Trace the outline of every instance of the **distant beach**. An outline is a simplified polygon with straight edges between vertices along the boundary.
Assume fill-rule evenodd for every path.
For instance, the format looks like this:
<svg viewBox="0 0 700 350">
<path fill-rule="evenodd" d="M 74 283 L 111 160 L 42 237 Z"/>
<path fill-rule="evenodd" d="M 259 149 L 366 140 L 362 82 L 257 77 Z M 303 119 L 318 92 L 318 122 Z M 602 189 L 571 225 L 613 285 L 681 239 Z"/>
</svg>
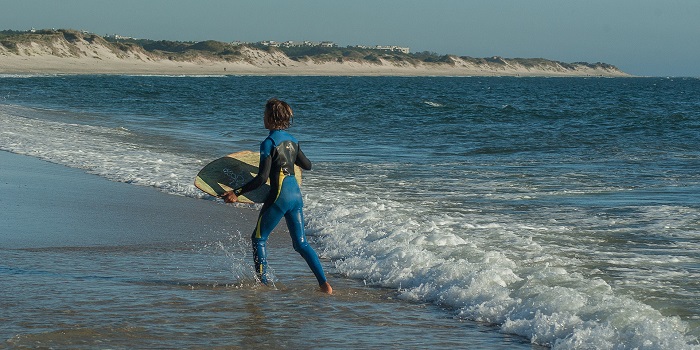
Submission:
<svg viewBox="0 0 700 350">
<path fill-rule="evenodd" d="M 623 74 L 604 74 L 594 70 L 579 72 L 556 72 L 539 70 L 513 69 L 498 71 L 492 71 L 466 67 L 438 66 L 397 66 L 390 64 L 343 63 L 332 62 L 318 63 L 298 63 L 287 66 L 266 64 L 264 57 L 252 63 L 242 62 L 208 61 L 170 61 L 166 60 L 152 61 L 135 58 L 91 57 L 60 57 L 39 54 L 30 56 L 10 55 L 0 56 L 0 74 L 123 74 L 146 75 L 285 75 L 308 76 L 540 76 L 563 77 L 594 76 L 627 76 Z"/>
<path fill-rule="evenodd" d="M 617 77 L 630 75 L 608 64 L 565 63 L 543 59 L 512 59 L 497 57 L 481 59 L 444 55 L 436 62 L 415 60 L 403 53 L 382 54 L 381 51 L 364 56 L 369 51 L 353 52 L 350 57 L 321 54 L 291 58 L 278 48 L 264 48 L 216 42 L 204 42 L 191 45 L 197 48 L 173 53 L 161 50 L 147 50 L 134 43 L 109 42 L 97 35 L 65 30 L 59 30 L 45 34 L 20 34 L 0 43 L 0 74 L 124 74 L 147 75 L 283 75 L 306 76 L 562 76 L 594 76 Z"/>
</svg>

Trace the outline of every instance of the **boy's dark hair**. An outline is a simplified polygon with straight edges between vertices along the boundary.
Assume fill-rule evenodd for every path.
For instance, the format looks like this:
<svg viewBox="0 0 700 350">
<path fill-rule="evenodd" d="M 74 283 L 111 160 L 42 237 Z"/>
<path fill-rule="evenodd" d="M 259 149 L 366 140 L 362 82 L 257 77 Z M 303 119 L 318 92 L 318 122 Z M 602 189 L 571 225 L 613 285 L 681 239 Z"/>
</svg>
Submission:
<svg viewBox="0 0 700 350">
<path fill-rule="evenodd" d="M 285 102 L 275 98 L 272 98 L 267 101 L 265 109 L 264 116 L 268 124 L 270 130 L 281 130 L 289 128 L 291 124 L 293 116 L 293 112 L 290 106 Z"/>
</svg>

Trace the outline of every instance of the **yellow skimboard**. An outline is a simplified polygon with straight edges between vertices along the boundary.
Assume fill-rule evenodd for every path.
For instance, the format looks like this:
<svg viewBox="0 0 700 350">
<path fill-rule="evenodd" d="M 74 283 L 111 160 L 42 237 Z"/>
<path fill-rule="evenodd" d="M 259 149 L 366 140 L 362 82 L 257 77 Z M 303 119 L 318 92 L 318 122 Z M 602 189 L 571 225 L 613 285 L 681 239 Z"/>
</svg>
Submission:
<svg viewBox="0 0 700 350">
<path fill-rule="evenodd" d="M 205 166 L 197 175 L 195 179 L 195 186 L 206 193 L 216 197 L 220 197 L 224 193 L 240 187 L 252 180 L 258 172 L 258 167 L 260 159 L 260 153 L 246 150 L 230 154 L 224 157 L 215 160 Z M 244 203 L 262 203 L 267 197 L 270 190 L 270 184 L 268 179 L 267 183 L 261 186 L 255 190 L 244 194 L 238 197 L 239 202 Z M 301 168 L 295 165 L 295 177 L 301 186 Z"/>
</svg>

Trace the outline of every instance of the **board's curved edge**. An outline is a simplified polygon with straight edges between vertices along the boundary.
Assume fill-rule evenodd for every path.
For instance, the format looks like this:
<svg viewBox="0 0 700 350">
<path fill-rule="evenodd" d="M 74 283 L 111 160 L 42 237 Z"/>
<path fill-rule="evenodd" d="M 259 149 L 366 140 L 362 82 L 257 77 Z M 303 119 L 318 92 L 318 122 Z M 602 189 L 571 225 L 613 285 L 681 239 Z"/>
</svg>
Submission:
<svg viewBox="0 0 700 350">
<path fill-rule="evenodd" d="M 218 195 L 214 189 L 210 186 L 203 180 L 202 180 L 200 176 L 196 176 L 194 184 L 197 188 L 210 195 L 217 197 Z"/>
</svg>

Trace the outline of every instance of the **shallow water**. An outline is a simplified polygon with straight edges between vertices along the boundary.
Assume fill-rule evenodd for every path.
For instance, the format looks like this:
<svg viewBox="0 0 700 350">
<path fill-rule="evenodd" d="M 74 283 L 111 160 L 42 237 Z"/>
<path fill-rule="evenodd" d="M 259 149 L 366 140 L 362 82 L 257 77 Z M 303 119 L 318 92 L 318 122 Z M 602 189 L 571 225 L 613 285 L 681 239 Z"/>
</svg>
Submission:
<svg viewBox="0 0 700 350">
<path fill-rule="evenodd" d="M 22 346 L 139 348 L 166 347 L 171 348 L 210 347 L 339 348 L 458 348 L 469 344 L 469 348 L 531 348 L 526 339 L 500 334 L 492 327 L 452 319 L 434 306 L 397 301 L 395 291 L 372 289 L 348 280 L 335 279 L 336 295 L 326 296 L 317 291 L 304 268 L 284 259 L 282 254 L 275 254 L 277 266 L 284 264 L 284 274 L 277 274 L 283 281 L 270 288 L 256 286 L 252 280 L 237 280 L 220 276 L 227 266 L 201 266 L 201 261 L 211 260 L 211 255 L 194 251 L 175 252 L 161 247 L 134 249 L 126 247 L 112 248 L 94 248 L 3 251 L 2 256 L 13 260 L 11 271 L 2 271 L 11 284 L 4 299 L 6 316 L 3 335 L 9 346 Z M 27 301 L 27 293 L 35 297 Z"/>
</svg>

